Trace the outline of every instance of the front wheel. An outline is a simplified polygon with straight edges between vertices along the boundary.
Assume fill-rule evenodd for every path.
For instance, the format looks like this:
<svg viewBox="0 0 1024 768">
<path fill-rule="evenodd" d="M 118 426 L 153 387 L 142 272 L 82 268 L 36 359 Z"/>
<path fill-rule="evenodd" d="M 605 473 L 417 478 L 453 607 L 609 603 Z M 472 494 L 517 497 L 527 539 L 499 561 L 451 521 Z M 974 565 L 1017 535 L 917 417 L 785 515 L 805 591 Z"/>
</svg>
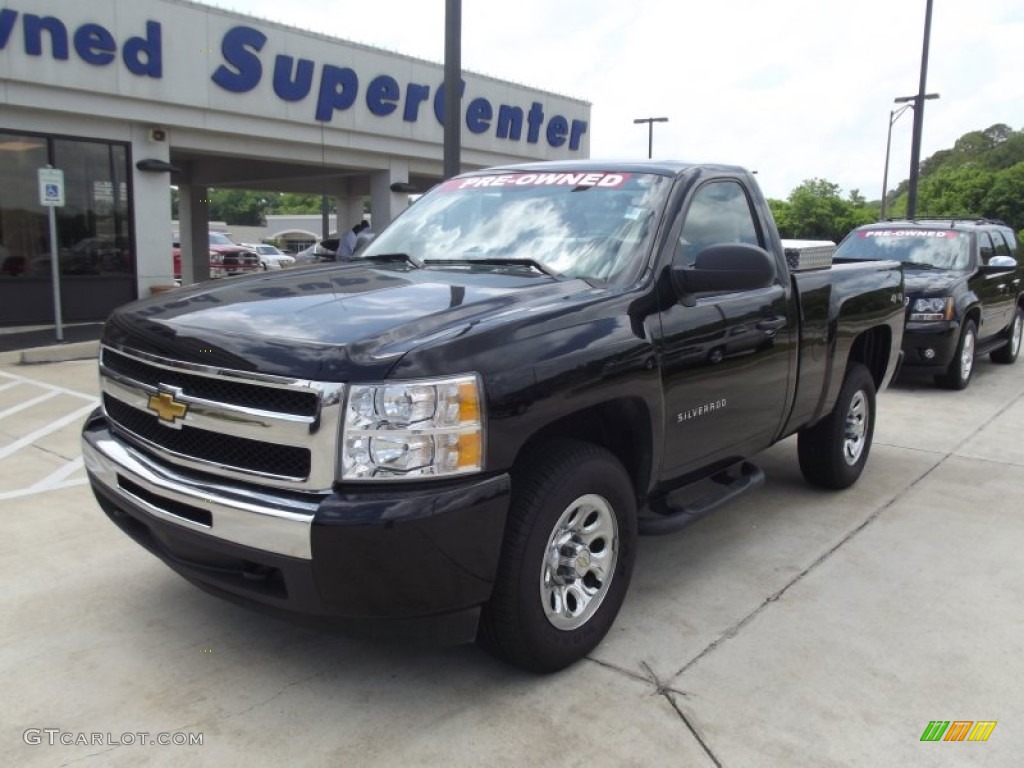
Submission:
<svg viewBox="0 0 1024 768">
<path fill-rule="evenodd" d="M 953 358 L 945 372 L 934 377 L 937 385 L 945 389 L 962 390 L 968 386 L 974 369 L 974 357 L 976 349 L 977 333 L 977 328 L 974 320 L 967 320 L 964 324 Z"/>
<path fill-rule="evenodd" d="M 832 413 L 813 426 L 800 431 L 798 438 L 798 454 L 801 471 L 807 481 L 820 487 L 837 490 L 849 487 L 858 479 L 866 463 L 872 442 L 875 417 L 875 384 L 868 370 L 863 364 L 853 363 L 848 370 Z"/>
<path fill-rule="evenodd" d="M 535 448 L 525 462 L 513 472 L 513 494 L 498 573 L 492 595 L 481 616 L 479 643 L 496 656 L 532 672 L 554 672 L 582 659 L 600 643 L 614 621 L 628 588 L 634 560 L 637 529 L 635 496 L 630 478 L 615 456 L 600 446 L 576 441 L 557 441 Z"/>
<path fill-rule="evenodd" d="M 1024 331 L 1024 311 L 1019 306 L 1014 309 L 1014 317 L 1010 326 L 1006 331 L 1007 344 L 990 353 L 990 359 L 994 362 L 1000 364 L 1011 364 L 1015 362 L 1018 356 Z"/>
</svg>

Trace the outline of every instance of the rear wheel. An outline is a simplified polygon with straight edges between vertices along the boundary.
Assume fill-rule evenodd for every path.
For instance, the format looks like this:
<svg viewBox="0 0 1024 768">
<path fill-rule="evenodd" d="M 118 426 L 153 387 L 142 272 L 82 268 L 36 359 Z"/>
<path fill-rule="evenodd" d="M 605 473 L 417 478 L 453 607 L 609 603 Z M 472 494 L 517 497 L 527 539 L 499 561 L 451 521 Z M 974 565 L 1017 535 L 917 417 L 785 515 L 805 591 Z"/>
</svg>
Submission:
<svg viewBox="0 0 1024 768">
<path fill-rule="evenodd" d="M 615 619 L 628 587 L 635 555 L 636 525 L 635 496 L 630 478 L 616 457 L 600 446 L 574 441 L 556 441 L 537 448 L 513 474 L 513 496 L 494 593 L 482 613 L 479 642 L 497 657 L 530 671 L 553 672 L 581 659 L 599 644 Z"/>
<path fill-rule="evenodd" d="M 800 468 L 806 480 L 814 485 L 835 490 L 847 488 L 858 479 L 866 463 L 872 442 L 875 417 L 875 384 L 864 364 L 854 363 L 848 369 L 836 403 L 831 413 L 812 427 L 802 430 L 798 437 L 798 452 Z"/>
<path fill-rule="evenodd" d="M 977 337 L 977 328 L 974 320 L 968 319 L 964 324 L 954 356 L 945 372 L 935 376 L 935 381 L 938 386 L 948 389 L 963 390 L 968 386 L 974 369 L 974 359 Z"/>
<path fill-rule="evenodd" d="M 1018 356 L 1024 331 L 1024 311 L 1019 306 L 1015 308 L 1013 322 L 1006 331 L 1007 342 L 1004 346 L 990 353 L 990 358 L 993 362 L 1001 364 L 1011 364 L 1015 362 Z"/>
</svg>

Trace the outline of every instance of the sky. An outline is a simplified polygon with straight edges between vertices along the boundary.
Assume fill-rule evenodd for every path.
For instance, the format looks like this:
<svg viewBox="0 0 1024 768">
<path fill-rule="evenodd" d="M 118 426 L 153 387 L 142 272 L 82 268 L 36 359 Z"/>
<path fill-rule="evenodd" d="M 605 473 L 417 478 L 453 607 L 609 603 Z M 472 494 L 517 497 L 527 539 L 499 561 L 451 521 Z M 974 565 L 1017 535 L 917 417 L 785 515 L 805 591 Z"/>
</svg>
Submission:
<svg viewBox="0 0 1024 768">
<path fill-rule="evenodd" d="M 590 157 L 635 159 L 647 157 L 649 127 L 632 123 L 639 117 L 669 117 L 668 123 L 654 124 L 654 158 L 742 165 L 756 172 L 766 196 L 785 199 L 804 179 L 821 178 L 840 185 L 844 196 L 856 189 L 870 201 L 881 198 L 887 133 L 894 98 L 918 93 L 927 0 L 773 0 L 513 0 L 462 0 L 462 69 L 591 102 Z M 925 103 L 921 158 L 951 146 L 962 134 L 1001 123 L 1024 130 L 1024 80 L 1021 56 L 1024 34 L 1024 3 L 1019 0 L 934 0 L 926 88 L 940 97 Z M 444 57 L 445 0 L 299 0 L 202 0 L 205 4 L 440 63 Z M 889 189 L 909 175 L 913 114 L 909 109 L 892 126 Z"/>
</svg>

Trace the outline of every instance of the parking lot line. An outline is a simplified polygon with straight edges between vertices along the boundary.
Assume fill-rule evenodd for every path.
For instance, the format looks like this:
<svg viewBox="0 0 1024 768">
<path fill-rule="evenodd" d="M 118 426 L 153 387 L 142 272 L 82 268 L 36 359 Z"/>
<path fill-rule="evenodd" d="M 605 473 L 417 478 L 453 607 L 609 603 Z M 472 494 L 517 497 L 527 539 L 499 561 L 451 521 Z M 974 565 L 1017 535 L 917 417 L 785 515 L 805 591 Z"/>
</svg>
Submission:
<svg viewBox="0 0 1024 768">
<path fill-rule="evenodd" d="M 4 411 L 0 412 L 0 419 L 2 419 L 38 404 L 59 396 L 62 393 L 55 391 L 50 391 L 45 394 L 23 402 Z"/>
<path fill-rule="evenodd" d="M 51 391 L 58 394 L 64 394 L 82 399 L 86 399 L 92 402 L 96 401 L 95 396 L 45 382 L 35 379 L 21 376 L 0 370 L 0 378 L 11 380 L 5 384 L 0 384 L 0 391 L 10 388 L 19 384 L 27 384 Z"/>
<path fill-rule="evenodd" d="M 0 501 L 23 497 L 40 493 L 87 484 L 88 480 L 85 476 L 68 480 L 68 477 L 84 467 L 84 459 L 79 456 L 53 472 L 46 477 L 27 488 L 5 492 L 0 492 Z"/>
<path fill-rule="evenodd" d="M 14 453 L 31 444 L 40 438 L 57 431 L 67 425 L 82 419 L 96 407 L 98 400 L 94 398 L 90 398 L 89 404 L 61 418 L 54 420 L 47 425 L 6 446 L 0 448 L 0 460 L 6 458 Z"/>
</svg>

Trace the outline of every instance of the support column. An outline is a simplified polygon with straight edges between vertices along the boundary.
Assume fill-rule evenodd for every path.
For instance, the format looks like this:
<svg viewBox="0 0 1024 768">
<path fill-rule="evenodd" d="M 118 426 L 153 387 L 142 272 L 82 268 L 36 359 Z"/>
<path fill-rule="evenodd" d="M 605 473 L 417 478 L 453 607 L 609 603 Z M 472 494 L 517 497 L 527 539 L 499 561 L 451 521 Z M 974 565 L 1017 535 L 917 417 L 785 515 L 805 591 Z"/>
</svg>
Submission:
<svg viewBox="0 0 1024 768">
<path fill-rule="evenodd" d="M 396 193 L 391 191 L 390 186 L 394 183 L 399 182 L 403 183 L 408 182 L 409 168 L 408 163 L 399 159 L 393 159 L 390 164 L 390 168 L 386 170 L 373 172 L 370 179 L 371 197 L 372 231 L 378 233 L 392 220 L 408 206 L 408 195 L 404 193 Z"/>
<path fill-rule="evenodd" d="M 136 295 L 140 298 L 148 296 L 153 285 L 173 285 L 173 261 L 170 244 L 172 225 L 170 198 L 170 174 L 165 171 L 143 171 L 133 166 L 130 170 L 133 186 L 133 204 L 136 268 Z M 154 159 L 166 162 L 170 160 L 169 143 L 165 132 L 157 139 L 149 125 L 133 124 L 131 129 L 132 145 L 132 156 L 136 159 Z"/>
<path fill-rule="evenodd" d="M 208 188 L 204 186 L 184 184 L 179 186 L 179 215 L 182 268 L 182 283 L 187 285 L 210 280 L 209 245 L 209 215 Z"/>
<path fill-rule="evenodd" d="M 338 230 L 339 238 L 347 230 L 359 222 L 365 217 L 363 207 L 363 200 L 362 196 L 348 196 L 344 198 L 339 198 L 338 205 L 339 213 Z"/>
</svg>

